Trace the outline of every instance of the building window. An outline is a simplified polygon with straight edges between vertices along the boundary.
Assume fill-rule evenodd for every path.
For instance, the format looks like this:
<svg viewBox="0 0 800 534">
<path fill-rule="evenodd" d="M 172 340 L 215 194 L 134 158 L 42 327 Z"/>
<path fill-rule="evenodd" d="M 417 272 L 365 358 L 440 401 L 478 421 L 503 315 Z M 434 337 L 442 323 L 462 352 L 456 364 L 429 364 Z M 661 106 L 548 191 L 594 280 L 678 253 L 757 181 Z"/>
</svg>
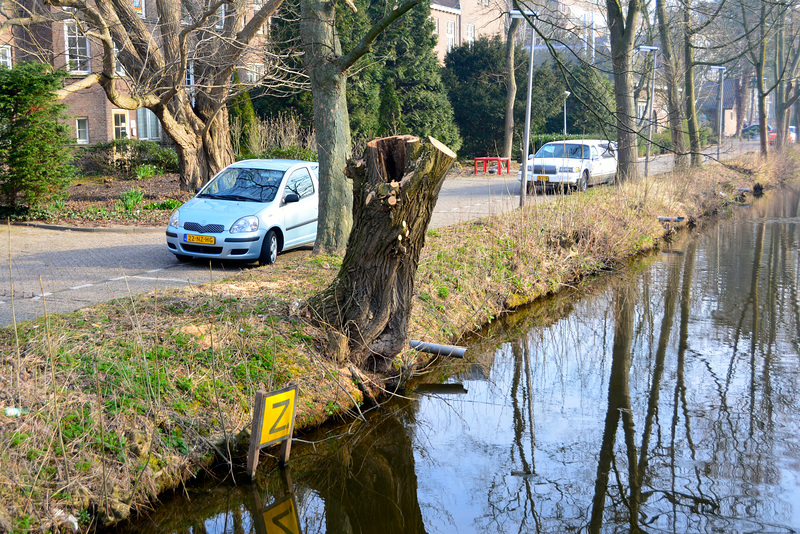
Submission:
<svg viewBox="0 0 800 534">
<path fill-rule="evenodd" d="M 434 35 L 439 35 L 439 18 L 435 17 L 432 18 L 432 19 L 434 23 L 434 32 L 433 30 Z"/>
<path fill-rule="evenodd" d="M 474 42 L 475 38 L 475 26 L 472 24 L 467 24 L 466 27 L 466 42 L 471 45 Z"/>
<path fill-rule="evenodd" d="M 80 30 L 77 23 L 73 21 L 65 23 L 66 55 L 66 63 L 69 70 L 78 73 L 86 73 L 91 72 L 89 50 L 89 42 L 87 37 L 80 34 Z"/>
<path fill-rule="evenodd" d="M 119 55 L 119 49 L 115 41 L 113 44 L 113 49 L 115 60 L 115 73 L 119 76 L 126 76 L 126 72 L 124 67 L 120 60 Z"/>
<path fill-rule="evenodd" d="M 647 103 L 645 102 L 641 102 L 637 103 L 637 119 L 638 121 L 642 121 L 645 117 L 645 115 L 647 111 Z"/>
<path fill-rule="evenodd" d="M 153 112 L 146 108 L 138 108 L 137 113 L 139 139 L 157 141 L 161 140 L 161 127 L 160 122 Z"/>
<path fill-rule="evenodd" d="M 222 4 L 218 9 L 216 13 L 217 19 L 215 25 L 216 29 L 222 29 L 224 28 L 226 12 L 226 5 Z"/>
<path fill-rule="evenodd" d="M 113 110 L 114 134 L 114 139 L 123 139 L 129 137 L 127 121 L 128 114 L 127 110 Z"/>
<path fill-rule="evenodd" d="M 9 68 L 12 68 L 12 56 L 11 47 L 7 45 L 2 45 L 4 46 L 0 46 L 0 65 L 3 65 Z"/>
<path fill-rule="evenodd" d="M 145 0 L 132 0 L 134 9 L 141 18 L 145 18 Z"/>
<path fill-rule="evenodd" d="M 89 144 L 89 139 L 88 118 L 77 118 L 75 125 L 76 136 L 76 140 L 78 144 Z"/>
<path fill-rule="evenodd" d="M 245 81 L 249 83 L 255 83 L 260 81 L 264 77 L 265 68 L 263 64 L 247 64 L 246 69 L 245 77 Z"/>
<path fill-rule="evenodd" d="M 446 28 L 446 49 L 448 53 L 451 49 L 455 47 L 455 21 L 447 21 Z"/>
</svg>

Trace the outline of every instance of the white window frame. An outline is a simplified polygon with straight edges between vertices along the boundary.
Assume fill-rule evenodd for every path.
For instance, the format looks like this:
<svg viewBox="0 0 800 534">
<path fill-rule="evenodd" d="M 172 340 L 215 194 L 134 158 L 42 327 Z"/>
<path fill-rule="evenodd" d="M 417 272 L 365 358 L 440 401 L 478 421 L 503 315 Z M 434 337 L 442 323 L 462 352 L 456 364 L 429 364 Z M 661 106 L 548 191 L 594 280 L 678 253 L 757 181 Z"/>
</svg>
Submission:
<svg viewBox="0 0 800 534">
<path fill-rule="evenodd" d="M 9 68 L 13 68 L 12 54 L 11 45 L 2 45 L 0 48 L 0 65 L 4 65 Z"/>
<path fill-rule="evenodd" d="M 88 117 L 79 117 L 75 119 L 75 126 L 76 144 L 89 144 L 89 126 Z M 81 125 L 82 121 L 84 123 L 84 127 L 82 129 Z"/>
<path fill-rule="evenodd" d="M 217 19 L 215 25 L 215 29 L 222 29 L 224 28 L 226 12 L 226 4 L 222 4 L 218 9 L 216 13 Z"/>
<path fill-rule="evenodd" d="M 448 52 L 454 48 L 456 43 L 455 36 L 455 21 L 448 20 L 446 24 L 446 51 Z"/>
<path fill-rule="evenodd" d="M 78 25 L 75 20 L 69 20 L 64 22 L 65 53 L 66 65 L 68 71 L 73 73 L 86 74 L 91 72 L 91 55 L 89 39 L 84 35 L 80 35 Z M 70 38 L 76 39 L 75 58 L 71 56 Z M 80 41 L 84 42 L 85 56 L 80 54 Z M 72 69 L 70 64 L 74 60 L 76 68 Z"/>
<path fill-rule="evenodd" d="M 647 118 L 646 115 L 648 107 L 647 102 L 637 102 L 637 121 L 642 121 Z"/>
<path fill-rule="evenodd" d="M 474 43 L 475 37 L 475 25 L 473 24 L 467 24 L 466 27 L 466 42 L 470 45 Z"/>
<path fill-rule="evenodd" d="M 263 76 L 265 72 L 265 68 L 264 64 L 258 63 L 247 63 L 245 71 L 245 81 L 249 83 L 255 83 L 259 81 Z"/>
<path fill-rule="evenodd" d="M 162 131 L 160 122 L 153 112 L 146 108 L 139 108 L 137 111 L 137 115 L 139 139 L 143 140 L 160 141 L 162 138 Z"/>
<path fill-rule="evenodd" d="M 129 123 L 128 110 L 113 109 L 112 112 L 113 139 L 126 139 L 131 137 L 131 133 Z M 123 121 L 121 125 L 117 126 L 116 117 L 123 117 Z M 117 128 L 121 128 L 120 134 L 125 134 L 123 135 L 118 135 Z"/>
<path fill-rule="evenodd" d="M 437 17 L 432 17 L 432 18 L 434 25 L 434 29 L 433 34 L 435 35 L 439 35 L 439 18 Z"/>
<path fill-rule="evenodd" d="M 127 73 L 124 66 L 122 64 L 119 59 L 119 49 L 115 41 L 113 44 L 113 51 L 115 59 L 115 72 L 117 75 L 122 77 L 127 76 Z"/>
</svg>

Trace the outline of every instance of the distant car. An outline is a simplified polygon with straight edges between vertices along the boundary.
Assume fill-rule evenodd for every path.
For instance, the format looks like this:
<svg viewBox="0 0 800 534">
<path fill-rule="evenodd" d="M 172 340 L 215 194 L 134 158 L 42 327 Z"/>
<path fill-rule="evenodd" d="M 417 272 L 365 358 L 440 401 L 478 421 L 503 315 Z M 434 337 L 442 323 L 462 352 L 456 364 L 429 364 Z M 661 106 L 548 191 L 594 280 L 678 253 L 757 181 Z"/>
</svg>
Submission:
<svg viewBox="0 0 800 534">
<path fill-rule="evenodd" d="M 794 126 L 789 126 L 789 142 L 792 143 L 797 143 L 797 134 L 796 127 Z"/>
<path fill-rule="evenodd" d="M 606 140 L 572 140 L 551 142 L 542 146 L 535 155 L 529 157 L 526 179 L 529 191 L 552 189 L 568 186 L 575 190 L 583 191 L 590 185 L 615 181 L 617 170 L 617 150 L 616 143 Z M 518 181 L 523 179 L 521 169 L 518 173 Z"/>
<path fill-rule="evenodd" d="M 262 264 L 274 264 L 279 252 L 316 242 L 318 207 L 318 164 L 314 162 L 291 160 L 263 160 L 255 159 L 237 162 L 223 169 L 198 191 L 197 195 L 176 210 L 171 216 L 166 232 L 167 246 L 179 261 L 188 261 L 195 258 L 257 261 Z"/>
<path fill-rule="evenodd" d="M 751 139 L 756 137 L 760 137 L 760 125 L 757 123 L 747 127 L 742 130 L 742 137 L 746 139 Z M 768 124 L 767 126 L 768 138 L 768 143 L 774 143 L 777 136 L 775 128 Z"/>
</svg>

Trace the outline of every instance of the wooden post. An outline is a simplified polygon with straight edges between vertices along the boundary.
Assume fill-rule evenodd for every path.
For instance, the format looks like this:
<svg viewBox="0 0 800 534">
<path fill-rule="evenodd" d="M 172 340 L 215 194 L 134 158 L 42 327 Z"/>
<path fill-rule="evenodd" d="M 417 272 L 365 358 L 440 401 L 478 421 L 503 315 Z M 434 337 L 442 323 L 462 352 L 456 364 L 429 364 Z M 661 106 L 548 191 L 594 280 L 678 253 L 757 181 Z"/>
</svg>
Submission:
<svg viewBox="0 0 800 534">
<path fill-rule="evenodd" d="M 264 410 L 266 393 L 262 391 L 256 392 L 251 429 L 251 434 L 249 450 L 248 454 L 247 471 L 250 476 L 251 480 L 255 478 L 255 473 L 258 463 L 258 459 L 260 447 L 262 423 L 264 415 Z"/>
</svg>

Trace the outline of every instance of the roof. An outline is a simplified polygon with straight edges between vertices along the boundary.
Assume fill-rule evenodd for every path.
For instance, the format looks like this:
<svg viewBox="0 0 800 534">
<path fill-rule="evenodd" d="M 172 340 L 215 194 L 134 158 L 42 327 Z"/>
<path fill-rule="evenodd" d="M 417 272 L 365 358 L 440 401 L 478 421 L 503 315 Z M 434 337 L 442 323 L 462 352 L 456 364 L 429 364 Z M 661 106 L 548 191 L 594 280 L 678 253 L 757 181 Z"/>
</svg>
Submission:
<svg viewBox="0 0 800 534">
<path fill-rule="evenodd" d="M 705 110 L 716 110 L 719 91 L 719 86 L 717 81 L 703 81 L 698 84 L 696 89 L 697 101 L 697 108 Z M 735 104 L 735 95 L 738 79 L 725 79 L 723 82 L 723 109 L 733 109 Z"/>
<path fill-rule="evenodd" d="M 460 10 L 460 0 L 432 0 L 431 5 L 431 9 L 437 9 L 437 7 L 441 7 L 447 10 Z"/>
</svg>

